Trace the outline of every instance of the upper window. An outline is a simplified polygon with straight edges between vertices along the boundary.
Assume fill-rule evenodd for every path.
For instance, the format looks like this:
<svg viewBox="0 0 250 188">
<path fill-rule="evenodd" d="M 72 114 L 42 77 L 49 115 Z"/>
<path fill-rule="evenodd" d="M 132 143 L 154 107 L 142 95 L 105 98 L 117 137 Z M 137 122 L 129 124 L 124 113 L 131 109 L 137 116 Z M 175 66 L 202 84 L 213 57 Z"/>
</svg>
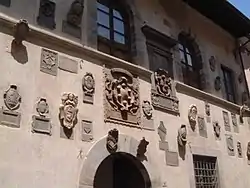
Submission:
<svg viewBox="0 0 250 188">
<path fill-rule="evenodd" d="M 181 57 L 181 61 L 183 77 L 183 80 L 185 84 L 189 85 L 198 89 L 201 89 L 200 71 L 201 67 L 200 66 L 202 62 L 201 61 L 201 57 L 198 49 L 195 49 L 193 40 L 189 39 L 188 38 L 188 37 L 181 33 L 179 36 L 179 49 Z"/>
<path fill-rule="evenodd" d="M 217 158 L 215 157 L 204 156 L 198 155 L 193 155 L 193 161 L 195 177 L 195 184 L 196 188 L 219 188 L 219 178 L 217 162 Z"/>
<path fill-rule="evenodd" d="M 234 83 L 233 74 L 231 70 L 223 66 L 221 66 L 221 68 L 223 75 L 224 86 L 225 90 L 226 98 L 227 100 L 234 103 L 236 102 L 234 88 Z"/>
<path fill-rule="evenodd" d="M 129 18 L 127 13 L 123 6 L 116 1 L 118 0 L 98 0 L 97 5 L 97 18 L 98 46 L 98 50 L 125 60 L 127 61 L 131 61 L 130 56 L 131 47 L 130 43 L 129 28 Z"/>
</svg>

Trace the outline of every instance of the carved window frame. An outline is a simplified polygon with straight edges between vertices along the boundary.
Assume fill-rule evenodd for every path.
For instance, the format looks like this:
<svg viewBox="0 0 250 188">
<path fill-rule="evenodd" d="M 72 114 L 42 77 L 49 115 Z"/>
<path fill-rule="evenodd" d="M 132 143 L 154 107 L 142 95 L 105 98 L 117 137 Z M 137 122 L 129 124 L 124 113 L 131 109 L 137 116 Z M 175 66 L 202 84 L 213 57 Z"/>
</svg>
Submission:
<svg viewBox="0 0 250 188">
<path fill-rule="evenodd" d="M 222 78 L 223 78 L 224 93 L 226 100 L 227 100 L 233 103 L 236 103 L 236 90 L 235 85 L 234 72 L 229 68 L 223 65 L 221 65 Z M 230 90 L 232 91 L 229 91 Z"/>
<path fill-rule="evenodd" d="M 110 0 L 97 0 L 97 14 L 100 12 L 107 15 L 108 17 L 109 27 L 104 24 L 98 21 L 98 15 L 97 18 L 97 34 L 98 50 L 99 50 L 110 55 L 120 58 L 127 61 L 132 62 L 131 47 L 131 35 L 132 31 L 130 26 L 132 21 L 130 18 L 131 17 L 126 9 L 127 5 L 125 8 L 121 2 Z M 124 27 L 123 33 L 114 29 L 114 19 L 119 21 L 123 23 L 123 27 Z M 109 38 L 102 36 L 98 33 L 98 28 L 100 27 L 106 29 L 109 33 Z M 121 35 L 125 38 L 124 39 L 125 44 L 117 42 L 114 37 L 115 34 Z M 115 16 L 114 10 L 118 12 L 119 16 Z M 106 11 L 105 10 L 100 8 L 100 6 L 105 6 Z M 118 54 L 119 51 L 122 54 Z"/>
</svg>

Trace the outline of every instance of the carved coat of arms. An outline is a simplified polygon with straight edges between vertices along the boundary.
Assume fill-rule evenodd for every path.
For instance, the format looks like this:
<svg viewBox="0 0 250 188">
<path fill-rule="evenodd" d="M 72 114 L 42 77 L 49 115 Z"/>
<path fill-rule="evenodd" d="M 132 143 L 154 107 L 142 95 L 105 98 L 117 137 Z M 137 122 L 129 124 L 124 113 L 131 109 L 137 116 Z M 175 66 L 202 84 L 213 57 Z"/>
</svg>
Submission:
<svg viewBox="0 0 250 188">
<path fill-rule="evenodd" d="M 142 108 L 144 115 L 147 119 L 151 119 L 153 114 L 153 108 L 149 101 L 143 101 Z"/>
<path fill-rule="evenodd" d="M 155 73 L 155 78 L 156 88 L 159 94 L 165 95 L 166 96 L 170 96 L 172 91 L 171 86 L 171 78 L 168 74 L 168 72 L 162 69 L 160 69 L 156 72 Z"/>
<path fill-rule="evenodd" d="M 76 96 L 72 93 L 64 93 L 61 100 L 62 100 L 62 103 L 59 109 L 60 111 L 59 117 L 61 121 L 62 126 L 63 126 L 68 129 L 72 129 L 76 123 L 77 121 L 77 117 L 78 109 L 76 108 L 78 103 L 78 97 Z"/>
<path fill-rule="evenodd" d="M 105 105 L 106 111 L 105 110 L 107 121 L 107 119 L 111 119 L 125 122 L 126 123 L 130 122 L 128 123 L 138 124 L 139 118 L 140 120 L 139 113 L 139 88 L 137 83 L 137 79 L 135 79 L 132 75 L 132 74 L 125 70 L 117 68 L 113 68 L 115 69 L 111 69 L 111 71 L 107 71 L 105 77 L 105 97 L 106 101 Z"/>
<path fill-rule="evenodd" d="M 83 77 L 82 82 L 83 91 L 87 94 L 92 95 L 94 93 L 95 87 L 95 81 L 93 75 L 90 73 L 85 73 L 87 74 Z"/>
<path fill-rule="evenodd" d="M 18 92 L 17 90 L 17 86 L 15 85 L 10 85 L 9 89 L 5 92 L 3 98 L 4 96 L 4 102 L 6 106 L 9 110 L 15 110 L 19 108 L 21 101 L 21 97 Z"/>
<path fill-rule="evenodd" d="M 118 147 L 118 143 L 119 131 L 116 129 L 112 129 L 114 130 L 110 130 L 108 133 L 106 144 L 106 147 L 109 153 L 113 153 L 117 151 Z"/>
<path fill-rule="evenodd" d="M 37 103 L 36 110 L 39 115 L 43 117 L 45 117 L 48 112 L 49 114 L 49 106 L 46 99 L 44 98 L 40 98 L 40 99 Z"/>
<path fill-rule="evenodd" d="M 178 137 L 177 138 L 179 146 L 184 147 L 186 145 L 187 139 L 187 132 L 186 125 L 181 125 L 181 126 L 178 131 Z"/>
</svg>

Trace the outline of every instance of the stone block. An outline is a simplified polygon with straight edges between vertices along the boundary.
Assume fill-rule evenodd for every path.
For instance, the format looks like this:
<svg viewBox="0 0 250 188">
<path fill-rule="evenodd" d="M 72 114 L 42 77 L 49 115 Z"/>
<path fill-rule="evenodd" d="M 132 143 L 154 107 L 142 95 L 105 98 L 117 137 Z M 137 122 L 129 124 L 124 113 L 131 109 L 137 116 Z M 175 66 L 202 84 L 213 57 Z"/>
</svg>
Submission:
<svg viewBox="0 0 250 188">
<path fill-rule="evenodd" d="M 43 48 L 41 54 L 40 71 L 41 71 L 48 74 L 55 76 L 57 75 L 58 63 L 58 55 L 57 53 Z"/>
<path fill-rule="evenodd" d="M 177 154 L 177 152 L 167 151 L 166 152 L 166 165 L 171 166 L 179 166 L 178 152 Z"/>
<path fill-rule="evenodd" d="M 45 117 L 39 116 L 35 116 L 35 115 L 31 118 L 33 119 L 32 126 L 32 132 L 34 133 L 38 133 L 51 135 L 52 134 L 51 131 L 52 126 L 51 125 L 50 119 Z"/>
<path fill-rule="evenodd" d="M 91 141 L 94 139 L 93 136 L 93 125 L 92 121 L 84 120 L 82 120 L 81 125 L 81 134 L 82 132 L 81 138 L 82 136 L 82 141 L 90 142 Z"/>
<path fill-rule="evenodd" d="M 21 114 L 18 112 L 7 110 L 0 110 L 0 124 L 3 125 L 10 127 L 16 128 L 20 128 Z"/>
<path fill-rule="evenodd" d="M 62 24 L 62 30 L 63 32 L 75 37 L 81 39 L 81 27 L 70 24 L 66 21 L 64 20 Z"/>
<path fill-rule="evenodd" d="M 76 73 L 77 75 L 78 71 L 78 63 L 77 61 L 64 56 L 59 56 L 59 69 L 73 73 Z"/>
<path fill-rule="evenodd" d="M 165 151 L 169 150 L 168 142 L 166 141 L 159 141 L 159 149 Z"/>
</svg>

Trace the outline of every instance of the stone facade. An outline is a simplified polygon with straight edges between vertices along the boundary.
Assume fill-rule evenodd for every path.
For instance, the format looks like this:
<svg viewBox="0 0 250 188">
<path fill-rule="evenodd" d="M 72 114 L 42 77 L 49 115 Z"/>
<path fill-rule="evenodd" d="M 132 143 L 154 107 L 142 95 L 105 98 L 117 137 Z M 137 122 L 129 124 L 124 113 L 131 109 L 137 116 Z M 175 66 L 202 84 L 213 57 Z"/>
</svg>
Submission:
<svg viewBox="0 0 250 188">
<path fill-rule="evenodd" d="M 227 101 L 225 95 L 225 88 L 222 81 L 221 65 L 229 67 L 239 76 L 244 71 L 238 60 L 232 53 L 235 48 L 235 38 L 217 25 L 181 1 L 153 1 L 127 0 L 127 5 L 130 9 L 130 16 L 134 16 L 131 26 L 134 32 L 133 39 L 133 63 L 105 54 L 97 50 L 96 3 L 91 0 L 61 0 L 60 2 L 47 0 L 35 1 L 31 0 L 13 1 L 15 0 L 0 2 L 0 47 L 1 51 L 0 76 L 0 147 L 0 188 L 22 187 L 100 188 L 95 186 L 95 176 L 99 167 L 105 159 L 116 154 L 123 154 L 135 161 L 148 187 L 156 188 L 160 187 L 195 188 L 195 176 L 193 163 L 194 155 L 217 157 L 220 188 L 243 188 L 250 187 L 249 149 L 250 129 L 247 119 L 249 115 L 249 108 L 241 108 L 241 94 L 248 89 L 245 84 L 245 77 L 240 83 L 235 75 L 235 91 L 237 92 L 235 104 Z M 200 68 L 202 76 L 203 91 L 183 83 L 185 80 L 178 45 L 178 35 L 182 32 L 186 33 L 198 45 Z M 152 46 L 154 37 L 163 39 L 160 45 L 167 45 L 166 58 L 162 62 L 167 61 L 171 66 L 165 67 L 152 67 L 148 43 Z M 25 20 L 26 36 L 13 34 L 13 29 L 20 19 Z M 12 44 L 18 37 L 21 45 L 16 47 Z M 145 29 L 152 28 L 147 34 L 142 29 L 143 25 Z M 250 76 L 246 76 L 249 84 Z M 246 53 L 243 58 L 248 60 Z M 165 72 L 170 67 L 172 71 Z M 153 37 L 148 37 L 149 32 Z"/>
</svg>

